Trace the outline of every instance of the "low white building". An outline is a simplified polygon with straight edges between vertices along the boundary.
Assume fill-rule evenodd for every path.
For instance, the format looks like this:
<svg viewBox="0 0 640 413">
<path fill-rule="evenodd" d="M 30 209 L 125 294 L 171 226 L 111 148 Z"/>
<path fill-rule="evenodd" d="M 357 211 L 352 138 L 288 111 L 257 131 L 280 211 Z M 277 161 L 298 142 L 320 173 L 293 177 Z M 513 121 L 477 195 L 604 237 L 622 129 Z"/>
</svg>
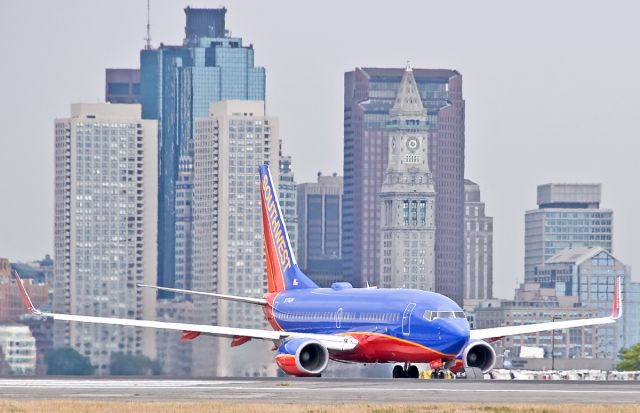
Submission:
<svg viewBox="0 0 640 413">
<path fill-rule="evenodd" d="M 36 342 L 30 331 L 28 326 L 19 325 L 13 326 L 0 326 L 0 345 L 5 360 L 11 368 L 12 374 L 19 375 L 34 375 L 36 370 Z"/>
</svg>

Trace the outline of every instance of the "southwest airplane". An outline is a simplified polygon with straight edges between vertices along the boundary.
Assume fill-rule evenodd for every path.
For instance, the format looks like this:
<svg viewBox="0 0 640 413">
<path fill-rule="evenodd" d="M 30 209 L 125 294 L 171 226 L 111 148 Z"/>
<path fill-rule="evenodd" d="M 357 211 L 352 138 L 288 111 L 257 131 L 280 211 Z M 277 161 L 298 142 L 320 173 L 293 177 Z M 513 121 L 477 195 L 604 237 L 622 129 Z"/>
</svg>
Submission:
<svg viewBox="0 0 640 413">
<path fill-rule="evenodd" d="M 614 323 L 622 315 L 620 277 L 615 283 L 612 315 L 608 317 L 550 322 L 534 324 L 471 330 L 463 310 L 452 300 L 438 293 L 406 289 L 354 288 L 347 282 L 334 283 L 330 288 L 320 288 L 299 269 L 290 243 L 268 165 L 259 166 L 261 202 L 268 285 L 268 291 L 263 298 L 254 298 L 142 285 L 160 290 L 199 295 L 261 306 L 266 318 L 273 330 L 248 329 L 218 326 L 60 314 L 43 312 L 34 307 L 18 275 L 14 273 L 27 311 L 57 320 L 167 329 L 183 331 L 182 339 L 194 339 L 202 334 L 232 338 L 231 346 L 237 346 L 253 339 L 272 341 L 276 350 L 275 361 L 286 374 L 296 376 L 320 376 L 326 368 L 329 360 L 352 363 L 399 363 L 393 370 L 393 377 L 418 378 L 418 367 L 413 363 L 429 363 L 434 378 L 443 377 L 446 369 L 470 378 L 480 378 L 492 369 L 497 357 L 490 343 L 509 336 L 561 329 Z"/>
</svg>

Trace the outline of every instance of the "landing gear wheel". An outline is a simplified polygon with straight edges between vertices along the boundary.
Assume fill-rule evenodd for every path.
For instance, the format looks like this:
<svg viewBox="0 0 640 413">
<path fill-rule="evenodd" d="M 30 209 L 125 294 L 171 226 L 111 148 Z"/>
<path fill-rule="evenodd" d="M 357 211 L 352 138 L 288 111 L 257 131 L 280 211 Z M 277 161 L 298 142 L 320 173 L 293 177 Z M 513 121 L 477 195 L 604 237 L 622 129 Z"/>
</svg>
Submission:
<svg viewBox="0 0 640 413">
<path fill-rule="evenodd" d="M 439 369 L 437 370 L 433 370 L 430 375 L 430 378 L 436 380 L 445 379 L 449 378 L 447 376 L 447 370 L 443 369 Z"/>
<path fill-rule="evenodd" d="M 403 367 L 399 365 L 396 365 L 393 369 L 392 373 L 392 377 L 395 378 L 405 378 L 406 376 Z"/>
<path fill-rule="evenodd" d="M 417 366 L 413 365 L 411 365 L 408 370 L 407 373 L 407 377 L 416 379 L 419 378 L 419 370 Z"/>
<path fill-rule="evenodd" d="M 476 367 L 468 367 L 464 369 L 466 379 L 471 380 L 483 380 L 484 378 L 483 374 L 481 369 Z"/>
</svg>

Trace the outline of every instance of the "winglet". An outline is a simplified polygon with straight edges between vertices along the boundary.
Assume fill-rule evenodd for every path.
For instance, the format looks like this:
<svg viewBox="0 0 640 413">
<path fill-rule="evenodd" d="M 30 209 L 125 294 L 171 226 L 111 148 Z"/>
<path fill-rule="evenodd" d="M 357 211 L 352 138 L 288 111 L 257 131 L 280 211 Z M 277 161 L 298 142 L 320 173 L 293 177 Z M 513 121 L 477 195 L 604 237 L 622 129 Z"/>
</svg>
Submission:
<svg viewBox="0 0 640 413">
<path fill-rule="evenodd" d="M 611 317 L 614 321 L 618 319 L 622 316 L 622 293 L 621 289 L 622 277 L 616 277 L 614 284 L 614 288 L 613 307 Z"/>
<path fill-rule="evenodd" d="M 31 314 L 42 314 L 33 304 L 24 286 L 23 282 L 16 271 L 14 269 L 12 272 L 18 286 L 21 295 L 22 301 L 24 305 L 27 312 Z"/>
</svg>

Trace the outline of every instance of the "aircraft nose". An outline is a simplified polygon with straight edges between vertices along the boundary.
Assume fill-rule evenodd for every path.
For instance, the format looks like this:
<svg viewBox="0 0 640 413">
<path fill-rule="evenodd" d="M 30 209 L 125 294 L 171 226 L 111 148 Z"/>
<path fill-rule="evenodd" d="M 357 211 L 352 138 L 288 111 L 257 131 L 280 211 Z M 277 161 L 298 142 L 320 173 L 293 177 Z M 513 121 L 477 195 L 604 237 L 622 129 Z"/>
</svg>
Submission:
<svg viewBox="0 0 640 413">
<path fill-rule="evenodd" d="M 470 332 L 469 325 L 466 319 L 450 319 L 442 325 L 441 332 L 442 339 L 445 339 L 448 344 L 448 349 L 446 352 L 450 354 L 455 354 L 459 353 L 469 340 Z"/>
</svg>

